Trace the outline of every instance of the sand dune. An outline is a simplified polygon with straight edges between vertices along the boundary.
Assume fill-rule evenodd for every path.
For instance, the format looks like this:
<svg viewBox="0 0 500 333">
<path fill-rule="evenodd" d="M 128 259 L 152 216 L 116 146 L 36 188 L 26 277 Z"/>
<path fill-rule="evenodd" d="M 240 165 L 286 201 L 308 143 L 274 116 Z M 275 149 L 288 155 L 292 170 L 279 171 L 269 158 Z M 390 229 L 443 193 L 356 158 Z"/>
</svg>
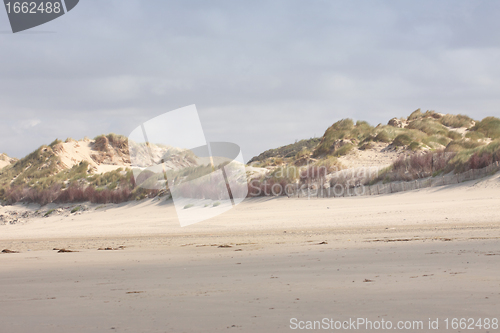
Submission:
<svg viewBox="0 0 500 333">
<path fill-rule="evenodd" d="M 1 169 L 9 165 L 10 165 L 16 161 L 16 159 L 12 158 L 7 155 L 3 153 L 1 154 L 0 155 L 0 169 Z"/>
<path fill-rule="evenodd" d="M 188 235 L 225 232 L 238 233 L 268 230 L 283 230 L 387 227 L 402 226 L 471 224 L 500 223 L 498 208 L 500 201 L 500 174 L 483 179 L 454 185 L 430 188 L 414 191 L 377 196 L 321 199 L 315 198 L 308 199 L 304 198 L 270 197 L 248 199 L 228 212 L 203 222 L 187 227 L 181 228 L 178 223 L 174 207 L 171 201 L 154 199 L 120 204 L 96 205 L 86 204 L 86 210 L 71 214 L 69 210 L 76 205 L 57 205 L 51 204 L 41 208 L 36 205 L 27 206 L 21 205 L 0 207 L 0 215 L 5 215 L 7 211 L 39 211 L 40 215 L 19 224 L 9 224 L 0 226 L 0 239 L 76 238 L 151 235 Z M 44 212 L 56 208 L 63 208 L 48 217 L 43 217 Z"/>
<path fill-rule="evenodd" d="M 99 152 L 93 150 L 93 140 L 85 140 L 75 141 L 71 140 L 67 142 L 61 143 L 61 149 L 56 153 L 60 158 L 64 168 L 71 168 L 83 161 L 87 161 L 95 173 L 102 173 L 112 171 L 121 168 L 129 167 L 131 163 L 125 163 L 122 158 L 113 154 L 109 154 L 112 161 L 109 163 L 97 163 L 95 157 Z"/>
</svg>

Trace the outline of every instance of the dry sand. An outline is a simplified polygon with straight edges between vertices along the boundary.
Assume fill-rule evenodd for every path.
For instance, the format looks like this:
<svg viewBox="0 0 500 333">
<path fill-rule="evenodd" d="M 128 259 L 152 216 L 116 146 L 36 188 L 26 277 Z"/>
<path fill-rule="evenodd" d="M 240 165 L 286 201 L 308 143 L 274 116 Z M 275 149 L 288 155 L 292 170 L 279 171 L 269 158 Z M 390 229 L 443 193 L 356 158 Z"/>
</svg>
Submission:
<svg viewBox="0 0 500 333">
<path fill-rule="evenodd" d="M 396 150 L 387 149 L 388 145 L 383 143 L 374 143 L 372 148 L 364 150 L 355 149 L 346 155 L 340 156 L 338 159 L 343 166 L 347 168 L 359 168 L 376 167 L 381 168 L 389 166 L 397 159 L 401 156 L 404 156 L 408 154 L 405 150 L 396 151 Z"/>
<path fill-rule="evenodd" d="M 0 169 L 1 169 L 11 164 L 10 162 L 2 160 L 0 160 Z"/>
<path fill-rule="evenodd" d="M 94 169 L 95 173 L 103 173 L 112 171 L 121 168 L 129 167 L 130 163 L 124 163 L 122 159 L 111 154 L 114 164 L 98 164 L 92 157 L 92 155 L 98 153 L 92 149 L 94 141 L 88 140 L 80 140 L 78 141 L 70 140 L 61 144 L 62 149 L 56 153 L 61 160 L 62 165 L 69 169 L 83 161 L 88 162 L 90 166 Z"/>
<path fill-rule="evenodd" d="M 216 332 L 225 331 L 254 332 L 291 332 L 290 319 L 307 320 L 366 318 L 373 321 L 423 321 L 428 332 L 428 319 L 440 319 L 441 331 L 458 331 L 444 328 L 445 318 L 500 318 L 500 212 L 500 179 L 498 175 L 478 181 L 383 196 L 350 198 L 310 199 L 266 198 L 248 200 L 221 216 L 184 228 L 179 227 L 172 204 L 168 202 L 146 201 L 121 205 L 93 206 L 81 213 L 69 214 L 67 209 L 58 215 L 28 219 L 23 224 L 0 225 L 0 247 L 22 252 L 0 255 L 0 320 L 3 332 Z M 0 207 L 0 215 L 8 210 L 35 211 L 39 207 Z M 52 248 L 65 248 L 80 252 L 59 253 Z M 125 249 L 104 251 L 97 248 L 120 247 Z"/>
<path fill-rule="evenodd" d="M 16 161 L 15 159 L 11 158 L 5 154 L 4 153 L 0 153 L 0 169 L 1 169 L 12 164 L 12 163 Z"/>
</svg>

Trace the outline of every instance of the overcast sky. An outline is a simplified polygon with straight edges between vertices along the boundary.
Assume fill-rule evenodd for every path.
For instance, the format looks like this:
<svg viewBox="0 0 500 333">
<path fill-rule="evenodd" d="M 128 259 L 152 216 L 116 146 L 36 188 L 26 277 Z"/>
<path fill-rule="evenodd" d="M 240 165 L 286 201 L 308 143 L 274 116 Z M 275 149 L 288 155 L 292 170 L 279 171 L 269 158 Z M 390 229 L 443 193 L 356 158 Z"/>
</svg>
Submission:
<svg viewBox="0 0 500 333">
<path fill-rule="evenodd" d="M 385 123 L 393 116 L 406 116 L 417 108 L 430 109 L 445 113 L 463 113 L 478 119 L 500 113 L 500 1 L 345 1 L 285 0 L 281 1 L 139 0 L 82 0 L 71 12 L 53 21 L 23 33 L 11 34 L 6 11 L 0 7 L 0 151 L 19 158 L 54 139 L 93 137 L 99 134 L 112 132 L 127 135 L 139 124 L 165 112 L 196 103 L 208 141 L 230 141 L 240 145 L 246 160 L 265 150 L 322 134 L 333 122 L 346 117 L 365 120 L 373 124 Z"/>
</svg>

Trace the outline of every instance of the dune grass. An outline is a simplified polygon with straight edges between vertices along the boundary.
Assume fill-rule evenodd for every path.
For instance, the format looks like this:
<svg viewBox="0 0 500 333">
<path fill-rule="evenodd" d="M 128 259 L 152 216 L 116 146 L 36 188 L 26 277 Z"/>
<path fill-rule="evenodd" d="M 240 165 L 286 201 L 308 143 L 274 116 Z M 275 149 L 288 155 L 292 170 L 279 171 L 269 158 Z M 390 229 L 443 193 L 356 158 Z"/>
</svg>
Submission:
<svg viewBox="0 0 500 333">
<path fill-rule="evenodd" d="M 433 149 L 439 149 L 443 147 L 446 147 L 452 140 L 449 138 L 445 136 L 441 135 L 432 135 L 430 136 L 426 137 L 421 141 L 429 147 Z"/>
<path fill-rule="evenodd" d="M 56 209 L 51 209 L 47 211 L 44 215 L 44 217 L 47 217 L 51 215 L 55 210 Z"/>
<path fill-rule="evenodd" d="M 408 124 L 408 129 L 415 129 L 420 131 L 428 135 L 440 135 L 447 136 L 449 131 L 445 126 L 431 118 L 425 118 L 423 119 L 418 119 L 413 121 Z"/>
<path fill-rule="evenodd" d="M 345 155 L 355 147 L 351 144 L 356 144 L 366 139 L 375 137 L 374 128 L 365 121 L 357 121 L 355 124 L 352 119 L 346 118 L 348 119 L 343 119 L 335 123 L 326 130 L 320 142 L 313 152 L 313 157 L 328 156 L 328 155 L 341 156 Z M 340 140 L 344 140 L 349 141 L 349 143 L 338 148 L 334 145 Z"/>
<path fill-rule="evenodd" d="M 379 142 L 388 143 L 392 141 L 393 139 L 389 134 L 389 133 L 387 130 L 383 129 L 375 136 L 373 140 Z"/>
<path fill-rule="evenodd" d="M 500 160 L 500 140 L 496 140 L 487 145 L 483 145 L 472 148 L 464 148 L 456 153 L 456 156 L 450 160 L 449 166 L 447 167 L 447 171 L 453 171 L 457 173 L 467 171 L 471 169 L 476 169 L 483 168 L 487 166 Z"/>
<path fill-rule="evenodd" d="M 500 138 L 500 119 L 495 117 L 486 117 L 481 121 L 476 123 L 474 127 L 470 130 L 481 133 L 485 136 L 492 139 L 496 139 Z"/>
<path fill-rule="evenodd" d="M 440 121 L 443 125 L 454 128 L 462 128 L 460 127 L 470 128 L 474 124 L 474 120 L 471 118 L 465 115 L 460 114 L 456 115 L 448 114 L 442 117 Z"/>
<path fill-rule="evenodd" d="M 252 158 L 248 163 L 249 164 L 256 162 L 261 163 L 272 158 L 281 158 L 285 159 L 292 158 L 298 158 L 296 157 L 301 151 L 303 155 L 309 153 L 319 144 L 320 140 L 319 138 L 313 138 L 297 141 L 292 144 L 273 149 L 267 150 L 257 156 Z"/>
<path fill-rule="evenodd" d="M 83 209 L 82 208 L 81 206 L 77 206 L 75 207 L 71 210 L 71 214 L 75 213 Z"/>
</svg>

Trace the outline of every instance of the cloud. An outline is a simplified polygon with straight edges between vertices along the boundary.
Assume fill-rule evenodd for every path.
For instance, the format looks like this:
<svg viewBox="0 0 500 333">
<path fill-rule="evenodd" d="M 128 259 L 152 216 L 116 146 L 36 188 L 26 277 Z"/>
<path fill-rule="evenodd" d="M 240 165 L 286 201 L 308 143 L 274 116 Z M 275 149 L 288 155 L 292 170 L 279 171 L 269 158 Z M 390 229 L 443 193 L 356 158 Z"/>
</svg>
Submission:
<svg viewBox="0 0 500 333">
<path fill-rule="evenodd" d="M 24 130 L 32 128 L 36 126 L 41 123 L 41 120 L 39 119 L 30 119 L 28 120 L 20 121 L 19 126 L 19 128 L 24 129 Z"/>
<path fill-rule="evenodd" d="M 24 120 L 12 120 L 8 122 L 4 122 L 9 125 L 10 129 L 15 133 L 19 134 L 20 135 L 29 135 L 30 133 L 33 129 L 35 127 L 41 123 L 41 119 L 28 119 Z"/>
<path fill-rule="evenodd" d="M 138 124 L 167 111 L 196 103 L 209 140 L 231 141 L 240 144 L 246 160 L 266 149 L 323 133 L 334 121 L 347 117 L 367 120 L 374 124 L 385 122 L 394 116 L 405 116 L 418 107 L 445 112 L 464 113 L 476 118 L 498 114 L 499 100 L 500 65 L 497 61 L 500 50 L 500 23 L 497 19 L 500 8 L 495 2 L 441 1 L 400 2 L 382 1 L 309 1 L 281 0 L 241 2 L 225 1 L 163 1 L 113 0 L 107 1 L 87 0 L 66 15 L 39 28 L 58 32 L 53 34 L 0 34 L 0 115 L 5 121 L 0 124 L 0 150 L 19 157 L 58 137 L 92 137 L 102 133 L 114 132 L 128 135 Z M 44 119 L 29 133 L 15 132 L 7 125 L 33 119 Z M 8 30 L 8 22 L 0 14 L 0 30 Z M 9 143 L 13 135 L 18 142 L 15 146 Z M 244 119 L 245 127 L 238 127 Z"/>
</svg>

